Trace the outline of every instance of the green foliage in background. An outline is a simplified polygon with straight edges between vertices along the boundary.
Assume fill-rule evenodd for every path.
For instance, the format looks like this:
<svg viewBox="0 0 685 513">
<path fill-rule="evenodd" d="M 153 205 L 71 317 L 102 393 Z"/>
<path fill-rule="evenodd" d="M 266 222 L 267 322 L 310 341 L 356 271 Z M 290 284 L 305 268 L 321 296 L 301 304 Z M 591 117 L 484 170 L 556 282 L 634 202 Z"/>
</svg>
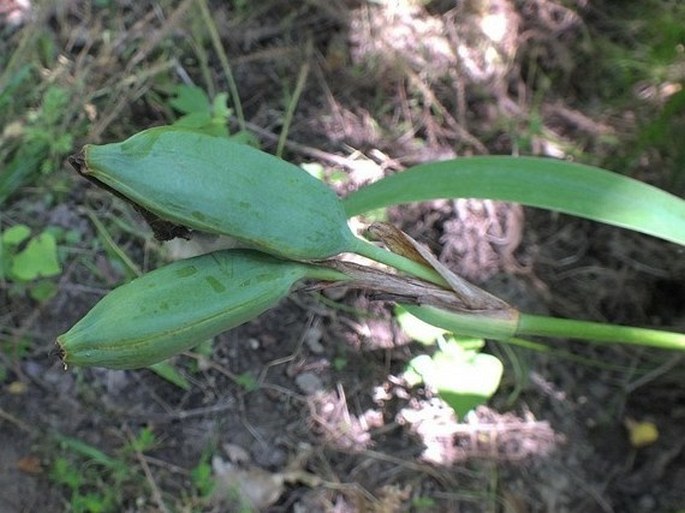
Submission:
<svg viewBox="0 0 685 513">
<path fill-rule="evenodd" d="M 169 100 L 169 105 L 183 115 L 173 124 L 176 126 L 200 130 L 211 135 L 229 137 L 228 121 L 232 111 L 227 107 L 228 93 L 220 93 L 211 102 L 204 90 L 196 86 L 180 85 L 174 89 L 175 96 Z"/>
<path fill-rule="evenodd" d="M 69 509 L 75 513 L 105 513 L 121 511 L 123 497 L 121 491 L 140 480 L 141 476 L 136 468 L 131 466 L 126 458 L 110 456 L 93 446 L 75 438 L 58 436 L 59 441 L 62 449 L 53 461 L 49 474 L 50 479 L 56 484 L 66 488 L 69 499 Z"/>
<path fill-rule="evenodd" d="M 643 2 L 602 2 L 598 8 L 603 14 L 590 34 L 591 44 L 587 45 L 586 55 L 576 62 L 576 85 L 588 99 L 599 96 L 603 110 L 628 117 L 627 128 L 633 133 L 622 133 L 612 154 L 603 156 L 604 165 L 618 169 L 636 169 L 645 157 L 659 168 L 659 173 L 672 190 L 685 192 L 685 146 L 682 142 L 682 135 L 685 128 L 685 17 L 685 3 L 676 1 L 647 0 Z"/>
<path fill-rule="evenodd" d="M 62 158 L 72 150 L 74 133 L 65 129 L 65 116 L 71 100 L 70 93 L 63 87 L 51 85 L 44 92 L 36 105 L 25 103 L 23 111 L 16 112 L 16 105 L 11 109 L 0 109 L 0 127 L 4 121 L 6 129 L 0 135 L 0 162 L 4 162 L 4 171 L 0 175 L 0 206 L 19 188 L 61 167 Z M 20 89 L 29 85 L 23 82 L 30 79 L 32 75 L 27 68 L 23 68 L 11 82 L 10 86 L 0 93 L 0 105 L 7 102 L 12 98 L 21 98 Z M 15 112 L 15 117 L 10 117 L 11 112 Z"/>
</svg>

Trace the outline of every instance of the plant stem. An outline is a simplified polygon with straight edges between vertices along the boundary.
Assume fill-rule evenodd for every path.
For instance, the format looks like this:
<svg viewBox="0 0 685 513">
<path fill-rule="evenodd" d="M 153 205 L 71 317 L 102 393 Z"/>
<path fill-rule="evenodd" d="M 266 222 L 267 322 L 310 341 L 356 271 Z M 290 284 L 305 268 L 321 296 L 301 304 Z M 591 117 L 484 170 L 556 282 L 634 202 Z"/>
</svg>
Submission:
<svg viewBox="0 0 685 513">
<path fill-rule="evenodd" d="M 369 242 L 362 239 L 355 238 L 355 242 L 352 251 L 373 260 L 387 265 L 405 273 L 429 282 L 443 287 L 450 288 L 447 282 L 434 270 L 403 256 L 378 247 Z"/>
<path fill-rule="evenodd" d="M 423 321 L 456 334 L 505 341 L 517 335 L 518 317 L 515 310 L 504 312 L 450 311 L 427 305 L 421 306 L 399 303 L 402 308 Z"/>
<path fill-rule="evenodd" d="M 351 277 L 339 271 L 325 267 L 311 265 L 308 270 L 306 277 L 308 279 L 318 280 L 332 282 L 346 282 L 352 280 Z"/>
<path fill-rule="evenodd" d="M 630 344 L 654 347 L 662 349 L 685 351 L 685 334 L 651 329 L 606 324 L 594 322 L 572 320 L 519 313 L 518 318 L 514 317 L 508 318 L 486 312 L 453 312 L 429 306 L 403 305 L 401 306 L 420 319 L 433 325 L 454 333 L 498 340 L 504 343 L 522 336 L 540 336 L 586 340 L 592 342 L 604 342 Z"/>
<path fill-rule="evenodd" d="M 606 342 L 632 344 L 675 350 L 685 351 L 685 334 L 658 330 L 624 326 L 611 325 L 595 322 L 572 320 L 526 314 L 521 314 L 519 320 L 516 336 L 537 336 L 570 338 L 600 342 Z"/>
<path fill-rule="evenodd" d="M 594 358 L 586 358 L 573 353 L 573 352 L 553 347 L 547 344 L 529 341 L 521 338 L 514 337 L 504 340 L 497 341 L 504 346 L 513 346 L 534 351 L 545 352 L 551 355 L 588 366 L 609 370 L 624 372 L 635 370 L 626 366 L 614 364 Z M 639 372 L 645 372 L 643 369 Z"/>
<path fill-rule="evenodd" d="M 605 324 L 596 322 L 572 320 L 521 313 L 515 326 L 510 319 L 488 319 L 486 314 L 448 312 L 428 307 L 404 307 L 426 321 L 449 330 L 466 334 L 505 341 L 513 336 L 538 336 L 568 338 L 600 342 L 622 343 L 655 347 L 665 349 L 685 351 L 685 334 L 651 329 Z M 405 273 L 441 286 L 449 287 L 446 282 L 436 271 L 403 256 L 383 249 L 361 239 L 357 239 L 352 250 L 361 255 L 394 268 Z"/>
</svg>

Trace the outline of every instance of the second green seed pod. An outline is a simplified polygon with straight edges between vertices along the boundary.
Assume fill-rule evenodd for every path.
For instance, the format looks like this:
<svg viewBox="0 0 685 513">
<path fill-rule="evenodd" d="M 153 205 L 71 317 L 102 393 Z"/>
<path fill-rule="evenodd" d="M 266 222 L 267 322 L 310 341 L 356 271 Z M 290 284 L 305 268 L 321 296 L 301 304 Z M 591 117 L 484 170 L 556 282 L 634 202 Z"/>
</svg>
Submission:
<svg viewBox="0 0 685 513">
<path fill-rule="evenodd" d="M 130 369 L 148 366 L 182 352 L 215 335 L 252 319 L 273 306 L 286 296 L 295 283 L 311 274 L 316 275 L 316 267 L 301 263 L 284 261 L 252 250 L 224 250 L 172 263 L 144 275 L 112 291 L 101 300 L 74 326 L 57 340 L 65 365 L 97 366 L 115 369 Z"/>
</svg>

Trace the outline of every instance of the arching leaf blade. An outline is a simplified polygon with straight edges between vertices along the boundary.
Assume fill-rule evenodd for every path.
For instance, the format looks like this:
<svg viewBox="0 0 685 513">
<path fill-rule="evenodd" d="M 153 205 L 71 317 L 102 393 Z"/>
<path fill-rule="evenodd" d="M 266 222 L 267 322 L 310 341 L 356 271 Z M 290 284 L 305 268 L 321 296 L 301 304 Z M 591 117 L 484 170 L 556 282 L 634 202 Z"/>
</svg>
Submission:
<svg viewBox="0 0 685 513">
<path fill-rule="evenodd" d="M 464 158 L 419 165 L 403 172 L 381 179 L 350 194 L 344 201 L 345 212 L 351 217 L 372 210 L 393 205 L 444 198 L 478 198 L 517 202 L 522 204 L 561 212 L 640 232 L 680 244 L 685 246 L 685 200 L 642 182 L 600 168 L 547 158 L 486 156 Z"/>
</svg>

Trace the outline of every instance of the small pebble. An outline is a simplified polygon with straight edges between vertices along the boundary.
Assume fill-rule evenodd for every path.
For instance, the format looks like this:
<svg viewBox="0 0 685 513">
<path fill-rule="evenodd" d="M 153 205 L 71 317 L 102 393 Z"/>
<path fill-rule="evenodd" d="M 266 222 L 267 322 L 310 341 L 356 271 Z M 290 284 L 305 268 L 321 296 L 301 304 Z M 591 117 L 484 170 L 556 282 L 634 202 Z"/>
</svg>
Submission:
<svg viewBox="0 0 685 513">
<path fill-rule="evenodd" d="M 306 372 L 299 375 L 295 378 L 295 382 L 299 389 L 306 394 L 310 395 L 315 393 L 323 389 L 323 383 L 321 379 L 315 374 L 310 372 Z"/>
<path fill-rule="evenodd" d="M 655 498 L 651 495 L 644 495 L 639 498 L 638 503 L 640 511 L 645 511 L 645 512 L 654 510 L 656 506 L 656 502 Z"/>
</svg>

